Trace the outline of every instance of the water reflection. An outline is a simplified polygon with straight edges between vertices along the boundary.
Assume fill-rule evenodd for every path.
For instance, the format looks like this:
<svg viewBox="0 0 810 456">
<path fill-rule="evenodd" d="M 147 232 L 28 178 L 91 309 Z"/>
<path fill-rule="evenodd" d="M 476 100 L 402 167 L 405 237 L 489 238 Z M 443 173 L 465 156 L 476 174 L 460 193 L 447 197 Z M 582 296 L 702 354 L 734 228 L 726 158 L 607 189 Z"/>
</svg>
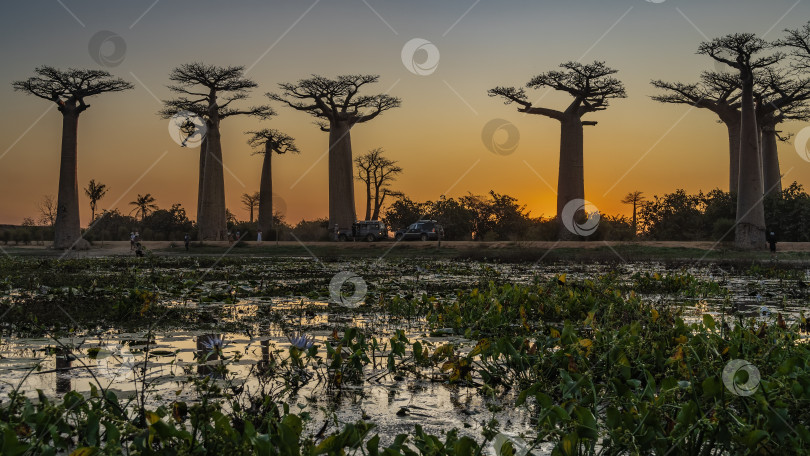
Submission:
<svg viewBox="0 0 810 456">
<path fill-rule="evenodd" d="M 72 380 L 71 373 L 72 363 L 75 358 L 71 353 L 69 349 L 64 347 L 60 347 L 55 349 L 55 389 L 57 394 L 66 394 L 72 390 Z"/>
</svg>

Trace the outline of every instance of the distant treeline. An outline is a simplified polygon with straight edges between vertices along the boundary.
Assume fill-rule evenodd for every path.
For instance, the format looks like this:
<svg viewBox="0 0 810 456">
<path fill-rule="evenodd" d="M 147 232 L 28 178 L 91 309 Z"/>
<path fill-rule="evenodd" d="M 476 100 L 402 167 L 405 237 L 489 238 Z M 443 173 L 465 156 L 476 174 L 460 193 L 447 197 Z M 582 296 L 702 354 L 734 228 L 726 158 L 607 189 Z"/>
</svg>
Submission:
<svg viewBox="0 0 810 456">
<path fill-rule="evenodd" d="M 404 228 L 418 220 L 427 219 L 438 220 L 443 226 L 446 240 L 514 241 L 523 240 L 553 241 L 557 239 L 557 223 L 554 217 L 531 217 L 524 206 L 519 204 L 516 198 L 491 191 L 485 196 L 469 194 L 458 198 L 441 198 L 435 201 L 416 202 L 403 195 L 390 205 L 382 218 L 392 231 Z M 716 189 L 706 193 L 687 194 L 683 189 L 637 203 L 638 234 L 634 236 L 632 219 L 626 216 L 601 214 L 598 229 L 585 240 L 602 240 L 733 241 L 736 212 L 736 199 L 733 194 Z M 197 226 L 187 216 L 183 207 L 176 203 L 171 209 L 158 209 L 139 220 L 116 210 L 105 211 L 97 217 L 91 229 L 84 229 L 84 237 L 92 242 L 129 240 L 130 232 L 138 231 L 142 240 L 181 241 L 186 233 L 197 241 Z M 780 193 L 767 197 L 764 202 L 768 227 L 777 233 L 779 241 L 796 242 L 810 242 L 810 197 L 800 184 L 794 182 Z M 325 241 L 330 239 L 327 219 L 303 220 L 294 225 L 286 224 L 282 216 L 276 215 L 275 229 L 262 235 L 264 241 L 284 240 Z M 0 242 L 22 244 L 41 243 L 52 238 L 52 227 L 29 224 L 21 226 L 0 225 Z M 228 211 L 228 230 L 235 235 L 239 233 L 243 240 L 256 241 L 257 224 L 238 220 Z"/>
</svg>

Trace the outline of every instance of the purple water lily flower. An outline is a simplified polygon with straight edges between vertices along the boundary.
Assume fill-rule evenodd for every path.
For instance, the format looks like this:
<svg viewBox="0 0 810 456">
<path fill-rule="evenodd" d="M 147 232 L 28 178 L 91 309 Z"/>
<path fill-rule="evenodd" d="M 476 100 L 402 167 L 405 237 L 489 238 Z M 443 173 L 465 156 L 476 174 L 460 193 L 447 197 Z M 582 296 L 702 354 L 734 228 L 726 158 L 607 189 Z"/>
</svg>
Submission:
<svg viewBox="0 0 810 456">
<path fill-rule="evenodd" d="M 287 335 L 287 337 L 293 347 L 297 348 L 298 350 L 305 351 L 312 347 L 314 343 L 314 336 L 309 335 L 300 333 L 294 333 Z"/>
</svg>

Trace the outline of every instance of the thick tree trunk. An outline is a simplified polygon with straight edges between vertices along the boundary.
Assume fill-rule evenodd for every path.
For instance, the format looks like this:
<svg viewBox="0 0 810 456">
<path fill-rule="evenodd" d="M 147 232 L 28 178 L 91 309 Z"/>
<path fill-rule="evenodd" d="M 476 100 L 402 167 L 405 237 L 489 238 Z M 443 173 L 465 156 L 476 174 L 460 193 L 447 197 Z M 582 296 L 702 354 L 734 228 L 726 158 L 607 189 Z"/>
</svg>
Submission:
<svg viewBox="0 0 810 456">
<path fill-rule="evenodd" d="M 739 161 L 741 133 L 740 127 L 741 119 L 739 113 L 721 119 L 727 127 L 729 142 L 729 192 L 735 194 L 738 192 L 739 176 Z"/>
<path fill-rule="evenodd" d="M 737 214 L 735 234 L 735 244 L 737 248 L 746 249 L 763 249 L 765 245 L 765 229 L 764 210 L 762 188 L 761 161 L 759 151 L 759 130 L 756 119 L 753 94 L 753 75 L 743 76 L 741 126 L 740 171 L 739 178 L 737 204 Z"/>
<path fill-rule="evenodd" d="M 350 228 L 356 219 L 356 215 L 354 203 L 353 168 L 350 132 L 351 126 L 345 122 L 330 122 L 329 145 L 329 225 L 330 231 L 334 229 L 336 225 L 341 229 Z"/>
<path fill-rule="evenodd" d="M 208 139 L 204 138 L 201 143 L 200 152 L 198 186 L 197 217 L 197 222 L 199 226 L 200 215 L 202 211 L 202 202 L 204 199 L 204 184 L 205 174 L 204 176 L 205 168 L 205 161 L 207 146 L 207 140 Z"/>
<path fill-rule="evenodd" d="M 226 231 L 226 213 L 224 187 L 224 177 L 220 136 L 219 125 L 216 121 L 210 123 L 207 135 L 206 154 L 204 170 L 204 177 L 203 200 L 201 204 L 201 215 L 198 219 L 200 240 L 224 240 Z"/>
<path fill-rule="evenodd" d="M 761 142 L 762 148 L 762 162 L 764 185 L 766 195 L 778 195 L 782 191 L 780 167 L 777 148 L 778 140 L 775 126 L 771 125 L 765 125 L 762 129 L 762 138 Z"/>
<path fill-rule="evenodd" d="M 579 238 L 578 236 L 567 229 L 562 221 L 562 211 L 566 204 L 573 200 L 584 200 L 583 126 L 581 121 L 578 117 L 566 118 L 561 123 L 561 133 L 557 200 L 558 238 L 562 240 Z"/>
<path fill-rule="evenodd" d="M 258 224 L 258 230 L 262 231 L 263 239 L 268 238 L 270 231 L 273 227 L 272 183 L 272 151 L 266 150 L 264 155 L 261 175 L 259 203 Z"/>
<path fill-rule="evenodd" d="M 81 236 L 77 175 L 77 134 L 79 113 L 72 109 L 63 106 L 62 112 L 63 120 L 60 172 L 59 180 L 56 217 L 54 228 L 54 248 L 61 249 L 68 249 L 76 247 L 86 248 L 80 240 Z"/>
</svg>

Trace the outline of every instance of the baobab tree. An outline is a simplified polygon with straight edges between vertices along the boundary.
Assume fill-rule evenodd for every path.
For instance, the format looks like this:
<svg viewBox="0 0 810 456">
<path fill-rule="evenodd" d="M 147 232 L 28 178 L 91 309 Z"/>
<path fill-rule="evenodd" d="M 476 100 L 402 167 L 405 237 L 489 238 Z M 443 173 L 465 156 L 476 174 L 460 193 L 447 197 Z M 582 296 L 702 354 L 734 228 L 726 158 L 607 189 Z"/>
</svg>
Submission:
<svg viewBox="0 0 810 456">
<path fill-rule="evenodd" d="M 258 220 L 258 229 L 267 234 L 273 227 L 272 180 L 272 154 L 299 153 L 293 138 L 275 129 L 264 129 L 259 131 L 246 132 L 252 135 L 248 141 L 249 145 L 255 149 L 255 153 L 264 155 L 263 161 L 258 202 L 259 213 Z"/>
<path fill-rule="evenodd" d="M 661 103 L 685 104 L 713 112 L 727 128 L 729 147 L 729 192 L 737 194 L 739 178 L 739 159 L 741 114 L 740 109 L 741 83 L 738 76 L 732 74 L 715 72 L 705 72 L 701 75 L 699 83 L 686 84 L 678 82 L 668 82 L 660 80 L 655 80 L 650 83 L 655 87 L 666 92 L 662 95 L 656 95 L 651 98 Z"/>
<path fill-rule="evenodd" d="M 739 159 L 739 174 L 735 231 L 735 246 L 744 249 L 760 249 L 765 247 L 765 222 L 764 217 L 762 167 L 759 151 L 760 130 L 757 124 L 754 91 L 756 81 L 755 74 L 778 63 L 783 56 L 778 53 L 760 55 L 771 50 L 772 45 L 750 33 L 728 35 L 701 43 L 697 53 L 709 56 L 715 60 L 725 64 L 738 71 L 741 84 L 741 137 Z"/>
<path fill-rule="evenodd" d="M 390 185 L 403 170 L 395 161 L 383 156 L 384 150 L 381 148 L 375 148 L 365 154 L 355 158 L 355 162 L 358 168 L 357 179 L 365 184 L 366 190 L 366 205 L 365 220 L 379 220 L 379 215 L 385 199 L 389 195 L 395 195 L 399 193 L 390 191 Z"/>
<path fill-rule="evenodd" d="M 149 193 L 144 195 L 138 194 L 136 200 L 129 202 L 130 205 L 134 206 L 134 209 L 130 213 L 134 212 L 137 219 L 140 213 L 140 220 L 143 221 L 145 217 L 158 208 L 157 204 L 155 204 L 155 198 Z"/>
<path fill-rule="evenodd" d="M 62 116 L 63 125 L 62 130 L 61 158 L 56 217 L 54 225 L 54 249 L 86 248 L 89 244 L 81 238 L 77 173 L 78 146 L 77 137 L 79 115 L 91 106 L 85 100 L 92 96 L 110 92 L 119 92 L 133 88 L 132 84 L 122 79 L 114 77 L 108 72 L 99 70 L 73 69 L 62 70 L 49 66 L 42 66 L 35 69 L 36 76 L 24 80 L 12 82 L 14 89 L 55 103 Z"/>
<path fill-rule="evenodd" d="M 639 204 L 646 200 L 641 191 L 634 191 L 627 194 L 621 203 L 626 204 L 632 204 L 632 224 L 634 236 L 636 236 L 638 232 L 637 229 L 637 208 Z"/>
<path fill-rule="evenodd" d="M 360 91 L 367 85 L 378 82 L 379 75 L 344 75 L 331 79 L 313 74 L 312 78 L 300 80 L 296 84 L 286 83 L 279 84 L 282 93 L 269 93 L 268 98 L 281 102 L 297 110 L 305 112 L 319 119 L 318 124 L 322 131 L 329 132 L 329 229 L 333 230 L 336 226 L 346 228 L 356 221 L 354 201 L 353 168 L 350 131 L 357 124 L 368 122 L 385 111 L 401 106 L 401 99 L 386 94 L 368 95 L 360 95 Z"/>
<path fill-rule="evenodd" d="M 94 179 L 91 179 L 89 183 L 87 188 L 84 189 L 86 195 L 90 200 L 91 215 L 90 224 L 95 220 L 95 214 L 98 201 L 103 198 L 106 194 L 108 190 L 107 186 L 102 183 L 96 183 Z"/>
<path fill-rule="evenodd" d="M 597 122 L 581 120 L 587 114 L 607 109 L 610 99 L 625 98 L 626 94 L 623 83 L 612 76 L 619 71 L 606 66 L 604 62 L 597 61 L 586 65 L 576 62 L 568 62 L 560 65 L 562 70 L 546 72 L 534 77 L 525 86 L 531 89 L 546 87 L 569 94 L 575 99 L 563 110 L 556 110 L 533 105 L 523 88 L 509 87 L 497 87 L 489 90 L 488 95 L 492 97 L 498 96 L 505 99 L 505 104 L 515 103 L 519 105 L 518 112 L 539 115 L 551 118 L 560 122 L 561 130 L 557 200 L 557 214 L 560 238 L 571 238 L 572 234 L 565 227 L 561 216 L 564 206 L 575 199 L 584 200 L 584 191 L 583 126 L 595 126 Z"/>
<path fill-rule="evenodd" d="M 260 192 L 254 192 L 253 194 L 245 193 L 241 194 L 241 201 L 244 208 L 249 211 L 249 223 L 253 223 L 254 219 L 254 211 L 258 206 Z"/>
<path fill-rule="evenodd" d="M 220 124 L 223 119 L 239 115 L 255 116 L 264 119 L 276 114 L 268 105 L 255 106 L 242 109 L 235 107 L 233 103 L 246 99 L 250 89 L 257 87 L 255 82 L 244 77 L 244 66 L 222 67 L 195 62 L 181 65 L 172 71 L 168 78 L 175 83 L 167 87 L 173 92 L 177 93 L 179 97 L 164 101 L 164 109 L 159 113 L 166 119 L 184 111 L 190 112 L 205 120 L 208 131 L 201 146 L 200 178 L 197 221 L 201 240 L 225 240 L 226 224 L 223 157 L 221 145 Z"/>
<path fill-rule="evenodd" d="M 755 94 L 757 124 L 760 130 L 760 149 L 763 180 L 764 195 L 777 195 L 782 193 L 781 174 L 777 145 L 779 140 L 787 140 L 788 136 L 781 136 L 777 126 L 785 121 L 794 120 L 804 121 L 810 119 L 810 112 L 806 103 L 810 98 L 810 78 L 799 79 L 790 77 L 770 71 L 767 80 L 768 89 L 764 95 Z"/>
</svg>

